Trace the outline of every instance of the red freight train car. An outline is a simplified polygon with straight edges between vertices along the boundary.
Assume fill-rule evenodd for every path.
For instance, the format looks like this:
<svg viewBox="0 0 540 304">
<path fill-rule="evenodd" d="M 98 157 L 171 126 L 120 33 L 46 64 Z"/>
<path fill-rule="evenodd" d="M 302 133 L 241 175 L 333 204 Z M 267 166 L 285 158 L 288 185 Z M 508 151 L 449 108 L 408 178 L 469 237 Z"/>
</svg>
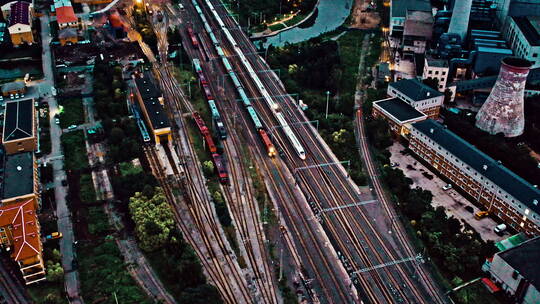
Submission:
<svg viewBox="0 0 540 304">
<path fill-rule="evenodd" d="M 193 112 L 192 116 L 196 123 L 208 146 L 211 153 L 215 153 L 217 152 L 217 148 L 214 142 L 210 131 L 207 127 L 204 121 L 198 112 Z"/>
<path fill-rule="evenodd" d="M 228 174 L 226 169 L 222 158 L 221 155 L 217 154 L 218 153 L 213 153 L 212 156 L 213 161 L 215 165 L 216 171 L 217 171 L 220 183 L 224 184 L 228 183 Z"/>
<path fill-rule="evenodd" d="M 194 33 L 192 28 L 189 25 L 187 28 L 187 31 L 190 37 L 192 44 L 194 48 L 198 48 L 199 44 L 197 39 Z"/>
<path fill-rule="evenodd" d="M 275 157 L 276 155 L 276 150 L 270 139 L 268 135 L 264 129 L 259 129 L 258 131 L 262 139 L 262 140 L 266 147 L 267 151 L 269 157 Z"/>
</svg>

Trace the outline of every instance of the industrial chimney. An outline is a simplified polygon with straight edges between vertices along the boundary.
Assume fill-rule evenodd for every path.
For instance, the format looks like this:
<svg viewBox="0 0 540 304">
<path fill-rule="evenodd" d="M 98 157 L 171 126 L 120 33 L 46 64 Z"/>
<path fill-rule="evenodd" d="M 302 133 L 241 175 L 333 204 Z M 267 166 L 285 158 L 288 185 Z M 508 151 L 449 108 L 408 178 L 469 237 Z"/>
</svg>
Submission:
<svg viewBox="0 0 540 304">
<path fill-rule="evenodd" d="M 490 94 L 485 102 L 476 116 L 476 126 L 481 129 L 491 134 L 503 133 L 505 137 L 515 137 L 521 135 L 524 130 L 524 90 L 527 77 L 532 63 L 524 59 L 513 57 L 508 57 L 503 59 L 497 80 Z"/>
<path fill-rule="evenodd" d="M 469 21 L 472 5 L 473 0 L 456 0 L 453 7 L 452 11 L 452 15 L 447 33 L 459 35 L 461 39 L 461 43 L 464 43 L 468 28 Z"/>
</svg>

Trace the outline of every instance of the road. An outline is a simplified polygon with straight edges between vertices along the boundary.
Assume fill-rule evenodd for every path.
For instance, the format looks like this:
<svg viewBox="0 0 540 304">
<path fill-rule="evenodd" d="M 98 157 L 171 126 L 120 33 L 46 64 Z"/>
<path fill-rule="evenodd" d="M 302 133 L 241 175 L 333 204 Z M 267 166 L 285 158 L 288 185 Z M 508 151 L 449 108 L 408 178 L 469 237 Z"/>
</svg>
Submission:
<svg viewBox="0 0 540 304">
<path fill-rule="evenodd" d="M 72 263 L 75 257 L 74 247 L 74 236 L 71 215 L 66 202 L 67 188 L 63 186 L 61 182 L 66 179 L 66 174 L 63 167 L 62 149 L 60 139 L 62 132 L 59 126 L 54 123 L 54 116 L 58 111 L 58 106 L 56 98 L 51 94 L 51 89 L 54 85 L 54 78 L 52 57 L 50 47 L 51 38 L 49 24 L 49 16 L 46 14 L 40 18 L 41 26 L 41 36 L 43 53 L 42 59 L 44 78 L 40 85 L 40 92 L 44 101 L 49 104 L 50 121 L 51 153 L 47 156 L 52 159 L 55 193 L 55 197 L 57 209 L 56 211 L 58 230 L 64 236 L 59 241 L 62 258 L 62 264 L 65 274 L 65 286 L 70 302 L 76 304 L 83 303 L 79 293 L 80 284 L 77 270 L 72 267 Z"/>
<path fill-rule="evenodd" d="M 305 161 L 299 160 L 288 140 L 278 127 L 272 134 L 275 141 L 285 152 L 285 162 L 289 171 L 293 172 L 297 182 L 307 198 L 312 202 L 311 209 L 313 218 L 320 218 L 322 229 L 316 229 L 314 233 L 326 233 L 351 278 L 359 283 L 356 286 L 363 301 L 374 303 L 415 302 L 415 303 L 444 302 L 437 287 L 433 285 L 422 264 L 422 260 L 411 247 L 410 242 L 402 233 L 402 228 L 389 208 L 388 200 L 381 193 L 382 189 L 378 183 L 374 183 L 375 194 L 378 199 L 374 201 L 372 193 L 361 193 L 328 147 L 313 127 L 305 123 L 307 119 L 291 98 L 287 94 L 281 82 L 274 73 L 261 73 L 259 77 L 265 87 L 279 104 L 287 122 L 298 136 L 308 156 Z M 247 64 L 252 65 L 257 71 L 269 70 L 268 65 L 257 55 L 246 55 L 257 53 L 253 45 L 226 11 L 216 1 L 212 1 L 217 11 L 234 38 L 250 63 L 245 62 L 235 57 L 230 57 L 239 71 L 247 73 Z M 276 120 L 270 108 L 264 101 L 253 104 L 268 126 L 276 126 Z M 325 286 L 320 296 L 321 301 L 334 302 L 327 297 L 333 297 L 338 289 Z M 245 80 L 251 87 L 255 85 L 255 75 L 251 75 Z M 220 40 L 231 49 L 231 42 L 218 35 Z M 317 273 L 318 277 L 323 277 L 323 273 Z M 206 12 L 213 19 L 212 13 Z M 367 164 L 374 164 L 368 159 Z M 252 90 L 255 95 L 257 90 Z"/>
</svg>

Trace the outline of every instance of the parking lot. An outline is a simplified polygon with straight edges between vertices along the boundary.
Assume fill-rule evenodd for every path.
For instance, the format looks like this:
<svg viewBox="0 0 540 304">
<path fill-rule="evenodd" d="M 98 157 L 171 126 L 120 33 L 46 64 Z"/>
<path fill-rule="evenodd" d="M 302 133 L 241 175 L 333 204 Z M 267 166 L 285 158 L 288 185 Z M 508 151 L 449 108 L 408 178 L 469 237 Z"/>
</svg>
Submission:
<svg viewBox="0 0 540 304">
<path fill-rule="evenodd" d="M 399 164 L 395 167 L 399 167 L 407 177 L 411 178 L 413 182 L 412 188 L 418 186 L 433 193 L 433 207 L 444 206 L 447 216 L 453 216 L 463 222 L 467 223 L 480 234 L 483 240 L 488 240 L 499 241 L 509 236 L 507 231 L 502 237 L 494 233 L 493 229 L 497 224 L 494 220 L 488 217 L 478 220 L 474 219 L 474 213 L 481 211 L 454 189 L 445 190 L 441 189 L 448 183 L 442 180 L 410 155 L 403 155 L 404 147 L 398 143 L 394 143 L 389 149 L 391 153 L 391 162 Z"/>
</svg>

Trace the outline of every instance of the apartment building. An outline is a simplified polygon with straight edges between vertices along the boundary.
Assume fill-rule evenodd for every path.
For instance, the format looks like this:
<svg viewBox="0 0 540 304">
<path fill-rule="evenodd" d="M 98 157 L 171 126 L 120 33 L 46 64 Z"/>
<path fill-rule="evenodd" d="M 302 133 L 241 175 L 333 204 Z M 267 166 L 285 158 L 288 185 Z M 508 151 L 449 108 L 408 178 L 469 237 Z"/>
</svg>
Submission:
<svg viewBox="0 0 540 304">
<path fill-rule="evenodd" d="M 2 138 L 3 144 L 7 154 L 12 154 L 22 152 L 35 151 L 37 147 L 37 128 L 34 102 L 31 98 L 25 100 L 21 100 L 6 102 L 5 107 L 4 122 Z"/>
<path fill-rule="evenodd" d="M 480 151 L 436 121 L 428 119 L 420 122 L 413 123 L 409 135 L 409 147 L 416 155 L 427 163 L 435 170 L 447 178 L 458 188 L 482 205 L 488 211 L 519 232 L 523 232 L 529 236 L 540 235 L 540 190 L 515 174 L 501 164 Z"/>
<path fill-rule="evenodd" d="M 430 118 L 437 118 L 444 100 L 444 94 L 430 87 L 415 79 L 405 79 L 389 84 L 387 91 L 388 96 L 399 98 L 407 103 L 417 110 L 425 114 Z"/>
<path fill-rule="evenodd" d="M 37 170 L 37 162 L 32 151 L 10 155 L 6 155 L 3 164 L 3 170 L 2 197 L 0 205 L 0 245 L 11 252 L 11 256 L 18 264 L 26 284 L 31 284 L 45 279 L 45 268 L 42 256 L 42 247 L 40 235 L 40 228 L 36 212 L 39 208 L 39 180 Z"/>
</svg>

